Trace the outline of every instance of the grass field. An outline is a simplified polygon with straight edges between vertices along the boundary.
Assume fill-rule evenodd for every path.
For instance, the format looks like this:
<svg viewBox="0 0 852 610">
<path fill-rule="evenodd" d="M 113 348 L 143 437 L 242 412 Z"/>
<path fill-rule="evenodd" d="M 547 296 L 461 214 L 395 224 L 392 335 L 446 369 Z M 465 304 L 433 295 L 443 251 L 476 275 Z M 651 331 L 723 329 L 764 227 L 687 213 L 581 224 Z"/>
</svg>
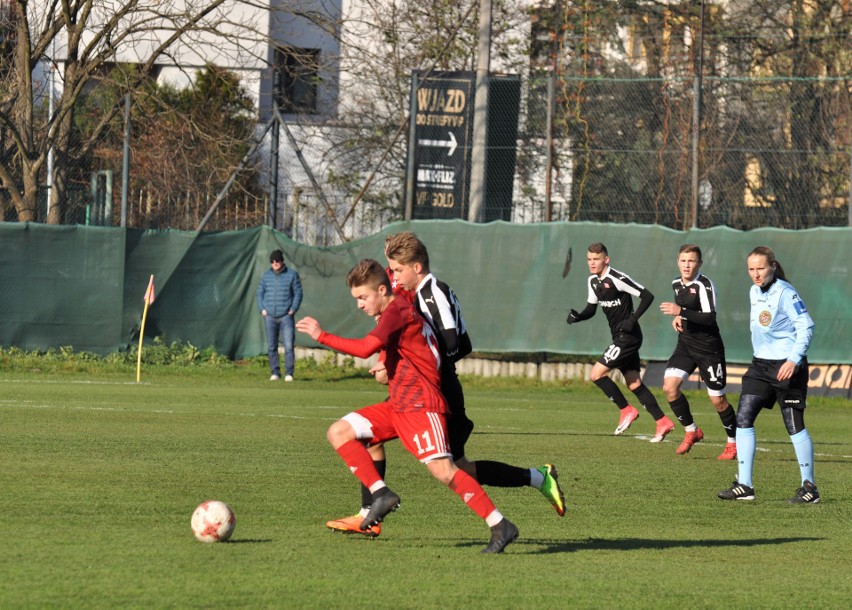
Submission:
<svg viewBox="0 0 852 610">
<path fill-rule="evenodd" d="M 315 376 L 289 384 L 268 382 L 263 368 L 185 373 L 153 369 L 136 385 L 134 375 L 0 371 L 0 484 L 4 509 L 0 525 L 0 606 L 4 608 L 298 608 L 565 608 L 848 608 L 852 599 L 852 409 L 845 399 L 812 399 L 805 418 L 816 446 L 816 478 L 824 500 L 819 505 L 793 506 L 786 502 L 800 484 L 797 462 L 777 409 L 758 418 L 757 501 L 732 503 L 714 497 L 734 479 L 736 464 L 716 461 L 724 440 L 718 418 L 703 395 L 690 393 L 696 418 L 708 436 L 686 456 L 675 456 L 680 430 L 662 445 L 649 444 L 654 422 L 645 413 L 623 438 L 611 436 L 618 413 L 593 386 L 579 383 L 562 386 L 506 381 L 465 380 L 469 413 L 478 425 L 467 451 L 470 458 L 496 459 L 523 466 L 558 465 L 569 508 L 560 519 L 537 490 L 486 488 L 497 505 L 520 528 L 520 539 L 499 556 L 481 555 L 489 535 L 485 525 L 395 442 L 389 450 L 388 482 L 403 497 L 401 510 L 387 517 L 381 537 L 374 541 L 329 532 L 324 521 L 356 512 L 359 502 L 357 482 L 324 440 L 328 423 L 350 410 L 383 399 L 383 390 L 368 379 Z M 213 498 L 230 503 L 238 523 L 230 543 L 206 545 L 194 541 L 188 523 L 197 503 Z"/>
</svg>

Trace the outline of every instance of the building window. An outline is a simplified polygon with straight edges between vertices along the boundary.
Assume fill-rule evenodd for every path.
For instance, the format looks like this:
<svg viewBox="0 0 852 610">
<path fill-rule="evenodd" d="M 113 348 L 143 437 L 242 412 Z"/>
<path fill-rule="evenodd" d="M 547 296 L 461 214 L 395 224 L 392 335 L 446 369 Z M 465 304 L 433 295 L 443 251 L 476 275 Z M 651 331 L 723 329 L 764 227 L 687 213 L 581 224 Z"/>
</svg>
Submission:
<svg viewBox="0 0 852 610">
<path fill-rule="evenodd" d="M 289 47 L 276 50 L 275 65 L 276 84 L 275 89 L 275 98 L 280 110 L 286 113 L 317 113 L 317 95 L 319 79 L 319 50 Z"/>
</svg>

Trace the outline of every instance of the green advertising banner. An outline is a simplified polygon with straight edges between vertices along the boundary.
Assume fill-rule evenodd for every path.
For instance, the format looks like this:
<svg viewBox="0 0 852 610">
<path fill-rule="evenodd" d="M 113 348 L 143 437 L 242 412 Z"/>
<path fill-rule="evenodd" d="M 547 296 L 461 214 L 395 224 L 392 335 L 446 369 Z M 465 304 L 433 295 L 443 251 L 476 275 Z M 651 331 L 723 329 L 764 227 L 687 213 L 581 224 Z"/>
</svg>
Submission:
<svg viewBox="0 0 852 610">
<path fill-rule="evenodd" d="M 751 355 L 746 255 L 757 244 L 772 247 L 817 324 L 809 356 L 813 363 L 852 364 L 852 320 L 845 307 L 852 299 L 849 269 L 852 258 L 852 229 L 822 228 L 797 231 L 766 229 L 744 232 L 721 228 L 682 232 L 654 226 L 586 223 L 510 224 L 500 222 L 473 224 L 456 220 L 400 222 L 373 236 L 333 248 L 317 248 L 298 243 L 267 227 L 235 232 L 203 233 L 9 223 L 0 224 L 0 345 L 39 351 L 64 346 L 100 354 L 128 349 L 137 341 L 148 278 L 154 274 L 157 297 L 147 314 L 146 335 L 212 348 L 234 359 L 264 354 L 266 350 L 262 322 L 255 305 L 255 292 L 272 249 L 282 249 L 286 264 L 300 272 L 305 295 L 299 315 L 315 316 L 330 332 L 355 337 L 368 331 L 373 322 L 357 310 L 345 285 L 346 272 L 361 258 L 382 259 L 386 234 L 413 229 L 429 248 L 432 271 L 454 289 L 460 299 L 476 352 L 540 352 L 599 355 L 611 340 L 602 311 L 589 321 L 569 326 L 565 322 L 569 308 L 583 308 L 587 298 L 586 246 L 599 240 L 608 246 L 612 265 L 655 293 L 655 303 L 640 320 L 645 338 L 641 354 L 647 360 L 667 360 L 677 340 L 668 317 L 661 315 L 657 303 L 672 299 L 671 280 L 677 275 L 676 256 L 681 243 L 696 243 L 703 249 L 703 273 L 715 281 L 718 292 L 718 319 L 730 362 L 749 362 Z M 297 344 L 312 347 L 312 342 L 299 334 Z"/>
</svg>

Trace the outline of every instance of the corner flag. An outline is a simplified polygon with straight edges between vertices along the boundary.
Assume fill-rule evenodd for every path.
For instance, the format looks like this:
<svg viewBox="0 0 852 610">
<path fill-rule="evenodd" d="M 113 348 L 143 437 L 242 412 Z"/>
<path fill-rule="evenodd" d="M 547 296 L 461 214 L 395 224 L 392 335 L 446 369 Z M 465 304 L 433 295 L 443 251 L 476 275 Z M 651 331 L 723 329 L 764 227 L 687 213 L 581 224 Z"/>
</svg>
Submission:
<svg viewBox="0 0 852 610">
<path fill-rule="evenodd" d="M 147 305 L 149 305 L 153 303 L 155 299 L 155 292 L 154 277 L 155 276 L 151 275 L 148 286 L 145 293 L 144 300 Z"/>
<path fill-rule="evenodd" d="M 137 367 L 136 382 L 139 383 L 141 376 L 141 369 L 142 349 L 145 325 L 148 309 L 155 299 L 154 275 L 151 275 L 148 286 L 145 293 L 144 300 L 145 306 L 144 306 L 140 330 L 139 343 L 137 358 Z"/>
</svg>

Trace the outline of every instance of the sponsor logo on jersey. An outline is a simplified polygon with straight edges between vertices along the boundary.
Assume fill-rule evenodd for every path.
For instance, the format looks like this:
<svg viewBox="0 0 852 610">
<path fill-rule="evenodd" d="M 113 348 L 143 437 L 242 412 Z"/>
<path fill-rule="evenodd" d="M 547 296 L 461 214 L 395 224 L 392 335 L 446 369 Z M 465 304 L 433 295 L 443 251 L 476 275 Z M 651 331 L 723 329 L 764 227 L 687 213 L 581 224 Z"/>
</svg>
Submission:
<svg viewBox="0 0 852 610">
<path fill-rule="evenodd" d="M 759 314 L 758 319 L 759 323 L 764 327 L 769 326 L 772 320 L 772 316 L 770 312 L 765 310 Z"/>
<path fill-rule="evenodd" d="M 798 315 L 801 315 L 807 313 L 807 309 L 804 303 L 800 299 L 797 295 L 793 295 L 793 305 Z"/>
<path fill-rule="evenodd" d="M 619 299 L 615 299 L 617 300 L 612 300 L 600 301 L 600 305 L 603 307 L 607 307 L 608 308 L 613 307 L 617 307 L 621 305 L 621 300 Z"/>
</svg>

